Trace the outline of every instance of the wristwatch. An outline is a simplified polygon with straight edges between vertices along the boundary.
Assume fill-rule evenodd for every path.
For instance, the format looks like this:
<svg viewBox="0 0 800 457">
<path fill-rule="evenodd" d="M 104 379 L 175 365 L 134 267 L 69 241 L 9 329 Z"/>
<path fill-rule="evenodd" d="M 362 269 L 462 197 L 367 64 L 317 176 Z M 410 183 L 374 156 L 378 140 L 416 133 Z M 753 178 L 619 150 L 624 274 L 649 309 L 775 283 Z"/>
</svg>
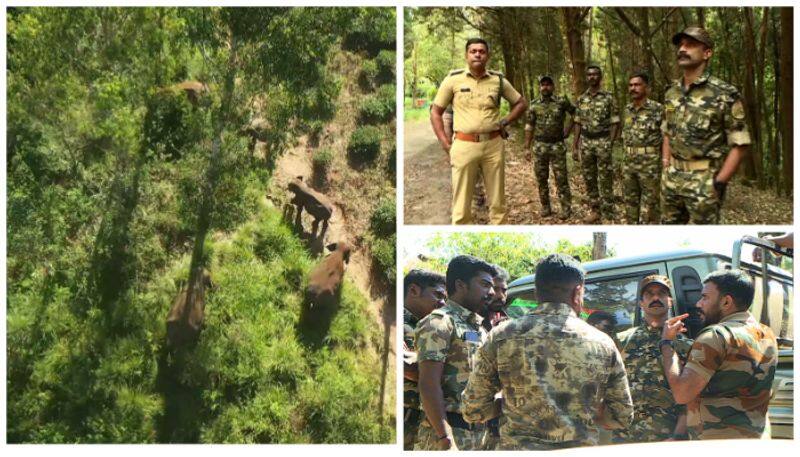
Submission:
<svg viewBox="0 0 800 457">
<path fill-rule="evenodd" d="M 504 118 L 505 119 L 501 119 L 499 123 L 502 128 L 505 128 L 508 124 L 509 126 L 509 122 L 508 120 Z"/>
<path fill-rule="evenodd" d="M 667 339 L 661 339 L 658 346 L 659 348 L 659 350 L 663 351 L 663 346 L 667 345 L 674 349 L 673 342 L 673 340 Z"/>
</svg>

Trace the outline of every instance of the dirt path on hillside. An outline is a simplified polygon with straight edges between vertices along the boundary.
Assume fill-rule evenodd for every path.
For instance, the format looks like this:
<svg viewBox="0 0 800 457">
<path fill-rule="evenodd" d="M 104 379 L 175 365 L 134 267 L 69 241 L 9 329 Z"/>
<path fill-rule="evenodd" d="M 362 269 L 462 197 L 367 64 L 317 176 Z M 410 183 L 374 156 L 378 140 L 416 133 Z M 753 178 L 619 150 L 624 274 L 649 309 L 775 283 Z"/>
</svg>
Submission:
<svg viewBox="0 0 800 457">
<path fill-rule="evenodd" d="M 428 122 L 406 122 L 404 135 L 405 147 L 405 174 L 404 223 L 409 224 L 450 224 L 450 171 Z M 575 163 L 568 157 L 569 178 L 572 197 L 572 206 L 569 218 L 563 222 L 554 216 L 543 218 L 539 216 L 540 207 L 537 183 L 533 173 L 533 163 L 526 160 L 520 139 L 512 137 L 506 144 L 506 201 L 508 213 L 508 224 L 527 225 L 581 224 L 588 211 L 585 188 L 582 177 L 575 170 Z M 778 197 L 771 192 L 744 185 L 737 177 L 728 188 L 722 215 L 725 224 L 764 224 L 787 225 L 792 223 L 793 203 L 790 198 Z M 622 198 L 622 163 L 614 158 L 614 204 L 617 212 L 613 224 L 622 224 L 624 219 L 624 208 Z M 475 200 L 473 202 L 473 218 L 476 224 L 488 224 L 488 208 Z M 554 210 L 558 210 L 558 198 L 556 193 L 554 177 L 551 170 L 550 181 L 550 199 Z"/>
</svg>

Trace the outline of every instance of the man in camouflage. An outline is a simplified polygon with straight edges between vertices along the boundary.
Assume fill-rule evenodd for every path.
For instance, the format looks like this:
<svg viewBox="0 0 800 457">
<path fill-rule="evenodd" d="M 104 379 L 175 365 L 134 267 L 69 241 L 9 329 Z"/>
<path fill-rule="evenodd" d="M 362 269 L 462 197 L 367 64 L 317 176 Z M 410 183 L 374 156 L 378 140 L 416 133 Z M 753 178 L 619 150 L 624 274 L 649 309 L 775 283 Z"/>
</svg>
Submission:
<svg viewBox="0 0 800 457">
<path fill-rule="evenodd" d="M 624 427 L 630 422 L 633 410 L 626 376 L 619 352 L 610 338 L 578 317 L 582 309 L 585 273 L 576 260 L 563 254 L 554 254 L 540 261 L 536 269 L 535 286 L 539 304 L 531 313 L 502 323 L 490 333 L 484 345 L 479 349 L 474 368 L 462 396 L 465 419 L 472 422 L 484 422 L 502 413 L 495 397 L 496 392 L 502 391 L 504 420 L 500 428 L 500 449 L 542 450 L 599 444 L 597 425 L 609 428 Z"/>
<path fill-rule="evenodd" d="M 668 320 L 663 328 L 661 346 L 663 367 L 674 397 L 678 403 L 687 404 L 687 425 L 690 439 L 714 439 L 769 438 L 767 413 L 778 356 L 776 337 L 770 328 L 760 323 L 748 311 L 754 296 L 753 282 L 747 274 L 740 270 L 724 270 L 709 274 L 704 280 L 700 299 L 697 304 L 707 326 L 697 336 L 692 346 L 685 367 L 680 368 L 672 343 L 677 335 L 685 330 L 682 320 L 689 316 L 685 314 Z"/>
<path fill-rule="evenodd" d="M 566 148 L 563 140 L 568 137 L 574 123 L 575 108 L 566 97 L 560 97 L 553 94 L 555 84 L 549 75 L 539 76 L 540 97 L 531 102 L 528 121 L 526 127 L 525 149 L 530 150 L 531 140 L 535 140 L 533 151 L 535 169 L 541 206 L 540 217 L 549 217 L 552 213 L 549 195 L 549 170 L 552 165 L 560 201 L 559 219 L 564 220 L 570 215 L 571 198 L 567 170 Z M 570 114 L 571 118 L 569 125 L 565 128 L 565 122 L 566 114 Z M 526 160 L 531 158 L 526 153 Z"/>
<path fill-rule="evenodd" d="M 643 325 L 631 328 L 619 334 L 619 339 L 634 406 L 634 419 L 630 426 L 624 429 L 615 430 L 612 442 L 617 443 L 654 442 L 681 439 L 686 439 L 686 423 L 685 406 L 677 404 L 672 395 L 661 365 L 659 344 L 662 329 L 672 307 L 671 282 L 667 277 L 655 274 L 645 277 L 639 284 L 639 303 L 643 318 Z M 680 358 L 685 361 L 691 342 L 680 334 L 674 341 L 674 347 Z"/>
<path fill-rule="evenodd" d="M 601 89 L 602 71 L 598 66 L 592 65 L 585 70 L 589 87 L 578 99 L 575 119 L 576 131 L 573 146 L 573 157 L 580 162 L 591 212 L 583 221 L 588 224 L 595 223 L 599 217 L 596 211 L 601 211 L 604 221 L 609 222 L 614 218 L 614 203 L 612 177 L 613 170 L 612 161 L 612 146 L 619 133 L 619 115 L 613 95 Z"/>
<path fill-rule="evenodd" d="M 649 78 L 645 72 L 633 73 L 629 79 L 629 90 L 632 100 L 624 109 L 622 121 L 622 133 L 625 157 L 623 164 L 623 198 L 626 210 L 626 222 L 631 225 L 642 224 L 659 224 L 659 197 L 662 153 L 661 149 L 663 141 L 661 130 L 663 119 L 663 105 L 648 98 Z"/>
<path fill-rule="evenodd" d="M 414 450 L 479 449 L 484 435 L 485 427 L 483 423 L 468 423 L 462 415 L 461 395 L 473 366 L 473 357 L 486 335 L 480 315 L 493 298 L 493 277 L 497 273 L 493 266 L 472 256 L 457 256 L 451 260 L 447 268 L 446 281 L 448 300 L 442 308 L 436 309 L 418 323 L 415 336 L 419 374 L 418 386 L 425 417 L 419 428 Z"/>
<path fill-rule="evenodd" d="M 720 212 L 727 184 L 735 173 L 751 141 L 747 128 L 744 108 L 736 87 L 710 75 L 707 67 L 713 52 L 714 43 L 708 33 L 701 27 L 689 27 L 672 37 L 672 42 L 677 48 L 677 61 L 684 74 L 666 92 L 664 101 L 665 117 L 662 128 L 664 133 L 663 162 L 665 170 L 662 181 L 661 198 L 661 222 L 667 224 L 720 224 Z"/>
<path fill-rule="evenodd" d="M 446 297 L 445 282 L 445 277 L 440 274 L 423 270 L 413 269 L 404 277 L 404 308 L 403 312 L 404 324 L 403 334 L 404 338 L 404 345 L 403 349 L 404 361 L 404 450 L 412 450 L 421 417 L 421 411 L 417 386 L 418 372 L 414 347 L 414 333 L 418 321 L 426 316 L 435 309 L 444 306 Z"/>
</svg>

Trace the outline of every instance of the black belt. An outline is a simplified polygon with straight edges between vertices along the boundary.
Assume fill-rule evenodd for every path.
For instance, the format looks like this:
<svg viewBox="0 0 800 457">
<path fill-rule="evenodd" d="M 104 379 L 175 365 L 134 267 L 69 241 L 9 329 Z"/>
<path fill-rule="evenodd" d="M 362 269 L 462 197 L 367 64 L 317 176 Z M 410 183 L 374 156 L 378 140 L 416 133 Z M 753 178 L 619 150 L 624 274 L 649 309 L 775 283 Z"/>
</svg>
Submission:
<svg viewBox="0 0 800 457">
<path fill-rule="evenodd" d="M 419 423 L 421 416 L 421 412 L 419 409 L 404 407 L 404 424 L 415 425 Z"/>
<path fill-rule="evenodd" d="M 600 138 L 609 137 L 610 135 L 610 131 L 603 131 L 599 132 L 582 132 L 581 135 L 584 136 L 589 139 L 596 139 Z"/>
<path fill-rule="evenodd" d="M 478 423 L 473 424 L 465 421 L 461 414 L 450 412 L 446 412 L 446 419 L 449 425 L 453 427 L 473 431 L 482 429 L 484 424 Z"/>
<path fill-rule="evenodd" d="M 552 144 L 561 142 L 563 141 L 563 137 L 556 137 L 548 136 L 540 135 L 542 136 L 536 135 L 538 136 L 534 136 L 535 141 L 540 142 Z"/>
</svg>

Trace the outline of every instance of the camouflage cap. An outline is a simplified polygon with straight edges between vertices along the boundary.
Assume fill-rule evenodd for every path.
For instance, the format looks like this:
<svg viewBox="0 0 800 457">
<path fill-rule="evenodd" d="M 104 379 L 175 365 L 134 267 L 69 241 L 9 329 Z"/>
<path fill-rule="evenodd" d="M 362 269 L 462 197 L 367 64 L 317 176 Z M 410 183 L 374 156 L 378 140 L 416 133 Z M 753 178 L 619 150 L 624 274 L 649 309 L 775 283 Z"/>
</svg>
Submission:
<svg viewBox="0 0 800 457">
<path fill-rule="evenodd" d="M 710 48 L 714 48 L 714 43 L 710 35 L 704 28 L 700 27 L 688 27 L 672 36 L 672 40 L 673 44 L 677 46 L 679 44 L 682 37 L 686 36 L 698 41 L 706 45 Z"/>
<path fill-rule="evenodd" d="M 541 75 L 540 75 L 538 79 L 539 84 L 541 84 L 544 80 L 548 80 L 552 83 L 554 83 L 554 82 L 553 78 L 549 75 L 545 74 Z"/>
<path fill-rule="evenodd" d="M 671 289 L 672 285 L 670 279 L 662 275 L 655 274 L 644 277 L 640 282 L 639 285 L 639 298 L 641 299 L 643 293 L 645 288 L 651 284 L 659 284 L 665 286 L 669 290 L 671 296 Z"/>
</svg>

